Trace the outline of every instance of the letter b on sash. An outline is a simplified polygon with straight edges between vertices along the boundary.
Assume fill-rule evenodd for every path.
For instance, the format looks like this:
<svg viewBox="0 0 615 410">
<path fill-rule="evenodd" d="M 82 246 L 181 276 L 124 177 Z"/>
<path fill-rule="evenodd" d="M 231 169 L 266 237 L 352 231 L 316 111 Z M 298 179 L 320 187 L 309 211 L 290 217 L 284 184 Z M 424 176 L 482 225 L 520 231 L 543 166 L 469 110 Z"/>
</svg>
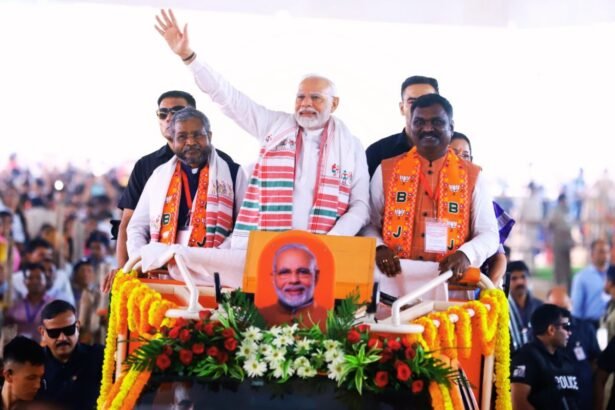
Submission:
<svg viewBox="0 0 615 410">
<path fill-rule="evenodd" d="M 405 202 L 407 198 L 407 193 L 402 191 L 398 191 L 396 197 L 396 202 Z"/>
</svg>

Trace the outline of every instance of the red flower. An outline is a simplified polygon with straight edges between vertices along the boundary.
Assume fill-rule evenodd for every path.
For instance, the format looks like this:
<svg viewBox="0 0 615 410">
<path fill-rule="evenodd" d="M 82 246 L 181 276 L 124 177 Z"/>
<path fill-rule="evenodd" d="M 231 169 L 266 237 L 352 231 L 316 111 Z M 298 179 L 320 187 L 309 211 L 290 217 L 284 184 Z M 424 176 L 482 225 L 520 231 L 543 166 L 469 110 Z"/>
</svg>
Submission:
<svg viewBox="0 0 615 410">
<path fill-rule="evenodd" d="M 189 341 L 191 337 L 191 334 L 189 330 L 188 329 L 184 329 L 180 331 L 179 338 L 182 343 L 185 343 Z"/>
<path fill-rule="evenodd" d="M 354 344 L 360 341 L 361 337 L 360 333 L 353 329 L 352 329 L 348 332 L 347 337 L 347 339 L 349 343 Z"/>
<path fill-rule="evenodd" d="M 390 349 L 386 348 L 381 352 L 381 357 L 379 361 L 381 363 L 385 363 L 392 359 L 393 357 L 393 353 Z"/>
<path fill-rule="evenodd" d="M 384 371 L 378 371 L 375 376 L 374 379 L 374 383 L 377 387 L 382 388 L 384 388 L 388 383 L 388 372 Z"/>
<path fill-rule="evenodd" d="M 174 326 L 169 332 L 168 337 L 173 339 L 177 339 L 179 335 L 180 329 L 180 327 L 178 326 Z"/>
<path fill-rule="evenodd" d="M 229 357 L 228 353 L 224 351 L 220 351 L 217 358 L 219 363 L 222 364 L 227 362 L 229 358 Z"/>
<path fill-rule="evenodd" d="M 214 324 L 211 322 L 210 322 L 206 324 L 204 328 L 204 332 L 209 336 L 213 336 L 214 334 Z"/>
<path fill-rule="evenodd" d="M 420 393 L 423 389 L 424 388 L 424 384 L 423 380 L 416 380 L 412 382 L 411 388 L 413 393 L 416 394 Z"/>
<path fill-rule="evenodd" d="M 237 347 L 237 340 L 233 338 L 229 337 L 230 338 L 225 339 L 224 344 L 225 349 L 232 352 L 233 350 L 234 352 Z"/>
<path fill-rule="evenodd" d="M 217 357 L 219 353 L 219 349 L 215 346 L 212 346 L 208 348 L 207 349 L 206 351 L 207 355 L 214 357 Z"/>
<path fill-rule="evenodd" d="M 192 351 L 193 353 L 198 355 L 203 353 L 205 351 L 205 347 L 203 343 L 196 343 L 192 345 Z"/>
<path fill-rule="evenodd" d="M 399 361 L 399 363 L 396 367 L 397 371 L 397 379 L 403 382 L 407 381 L 410 377 L 412 373 L 411 369 L 409 367 L 406 363 Z"/>
<path fill-rule="evenodd" d="M 412 344 L 410 342 L 407 337 L 402 337 L 401 340 L 402 345 L 406 348 L 411 347 Z"/>
<path fill-rule="evenodd" d="M 383 345 L 382 344 L 378 337 L 373 337 L 369 339 L 367 344 L 368 348 L 379 348 Z"/>
<path fill-rule="evenodd" d="M 212 314 L 210 310 L 204 310 L 199 312 L 199 318 L 202 320 L 208 320 L 211 318 Z"/>
<path fill-rule="evenodd" d="M 163 348 L 163 353 L 170 356 L 171 354 L 172 356 L 173 351 L 172 347 L 169 345 L 165 345 Z"/>
<path fill-rule="evenodd" d="M 222 336 L 225 338 L 231 338 L 235 337 L 235 331 L 231 328 L 225 328 L 222 332 Z"/>
<path fill-rule="evenodd" d="M 192 361 L 193 357 L 193 352 L 187 349 L 181 349 L 179 353 L 179 358 L 182 363 L 186 366 L 190 365 Z"/>
<path fill-rule="evenodd" d="M 165 354 L 161 354 L 157 356 L 156 361 L 156 365 L 159 369 L 163 371 L 167 369 L 171 364 L 171 361 L 169 357 Z"/>
<path fill-rule="evenodd" d="M 401 347 L 401 345 L 399 341 L 392 339 L 394 340 L 387 340 L 387 346 L 392 352 L 399 350 Z"/>
<path fill-rule="evenodd" d="M 404 352 L 406 359 L 407 359 L 411 360 L 415 358 L 416 354 L 416 352 L 414 348 L 412 347 L 407 347 Z"/>
<path fill-rule="evenodd" d="M 163 336 L 167 336 L 169 331 L 169 328 L 167 326 L 163 326 L 160 328 L 160 332 Z M 146 324 L 146 325 L 148 328 L 151 327 L 149 324 Z"/>
<path fill-rule="evenodd" d="M 357 329 L 361 332 L 367 332 L 370 328 L 371 327 L 367 324 L 362 324 L 357 327 Z"/>
<path fill-rule="evenodd" d="M 180 328 L 188 324 L 188 321 L 186 319 L 182 318 L 177 318 L 175 324 L 175 326 Z"/>
</svg>

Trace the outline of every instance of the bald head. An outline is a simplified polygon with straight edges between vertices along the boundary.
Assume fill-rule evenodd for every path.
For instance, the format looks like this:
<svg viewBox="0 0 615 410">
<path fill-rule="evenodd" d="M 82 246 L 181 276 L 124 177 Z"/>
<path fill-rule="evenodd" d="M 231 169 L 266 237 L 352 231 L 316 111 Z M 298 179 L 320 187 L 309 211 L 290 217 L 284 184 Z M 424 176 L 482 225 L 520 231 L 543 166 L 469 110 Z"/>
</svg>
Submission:
<svg viewBox="0 0 615 410">
<path fill-rule="evenodd" d="M 547 296 L 547 303 L 553 304 L 557 306 L 571 311 L 572 307 L 571 299 L 569 297 L 565 287 L 560 286 L 556 286 L 550 290 Z"/>
<path fill-rule="evenodd" d="M 300 126 L 308 130 L 322 129 L 338 106 L 339 101 L 335 84 L 328 78 L 316 75 L 308 75 L 302 79 L 299 85 L 295 105 L 295 119 Z"/>
</svg>

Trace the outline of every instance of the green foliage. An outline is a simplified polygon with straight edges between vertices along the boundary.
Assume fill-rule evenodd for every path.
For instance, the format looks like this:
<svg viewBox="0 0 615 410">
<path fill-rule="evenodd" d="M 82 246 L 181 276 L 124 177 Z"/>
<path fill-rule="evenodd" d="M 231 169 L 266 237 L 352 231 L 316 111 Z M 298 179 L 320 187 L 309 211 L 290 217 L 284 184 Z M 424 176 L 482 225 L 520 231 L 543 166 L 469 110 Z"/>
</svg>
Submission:
<svg viewBox="0 0 615 410">
<path fill-rule="evenodd" d="M 326 328 L 326 336 L 330 339 L 343 341 L 356 320 L 355 316 L 356 312 L 361 305 L 359 303 L 359 292 L 356 290 L 341 301 L 334 311 L 330 311 L 327 313 Z"/>
<path fill-rule="evenodd" d="M 133 367 L 138 371 L 151 370 L 154 368 L 156 357 L 162 353 L 164 346 L 172 344 L 172 340 L 165 338 L 155 339 L 150 341 L 144 338 L 139 338 L 137 341 L 145 343 L 129 355 L 126 361 L 126 366 Z"/>
<path fill-rule="evenodd" d="M 262 329 L 266 329 L 266 322 L 250 298 L 239 289 L 223 295 L 224 299 L 221 304 L 222 310 L 233 323 L 224 323 L 222 317 L 220 321 L 226 327 L 232 327 L 238 331 L 242 330 L 250 326 L 254 326 Z"/>
</svg>

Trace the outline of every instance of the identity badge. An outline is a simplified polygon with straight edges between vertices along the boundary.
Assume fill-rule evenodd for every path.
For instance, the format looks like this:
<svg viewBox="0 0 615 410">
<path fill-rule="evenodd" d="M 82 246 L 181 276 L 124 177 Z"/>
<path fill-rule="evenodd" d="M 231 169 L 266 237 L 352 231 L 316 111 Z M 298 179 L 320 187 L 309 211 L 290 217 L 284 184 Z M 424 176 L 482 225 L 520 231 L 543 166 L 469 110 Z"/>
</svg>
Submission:
<svg viewBox="0 0 615 410">
<path fill-rule="evenodd" d="M 448 250 L 447 246 L 448 234 L 449 225 L 445 220 L 432 218 L 425 218 L 425 252 L 434 253 L 444 253 Z"/>
</svg>

